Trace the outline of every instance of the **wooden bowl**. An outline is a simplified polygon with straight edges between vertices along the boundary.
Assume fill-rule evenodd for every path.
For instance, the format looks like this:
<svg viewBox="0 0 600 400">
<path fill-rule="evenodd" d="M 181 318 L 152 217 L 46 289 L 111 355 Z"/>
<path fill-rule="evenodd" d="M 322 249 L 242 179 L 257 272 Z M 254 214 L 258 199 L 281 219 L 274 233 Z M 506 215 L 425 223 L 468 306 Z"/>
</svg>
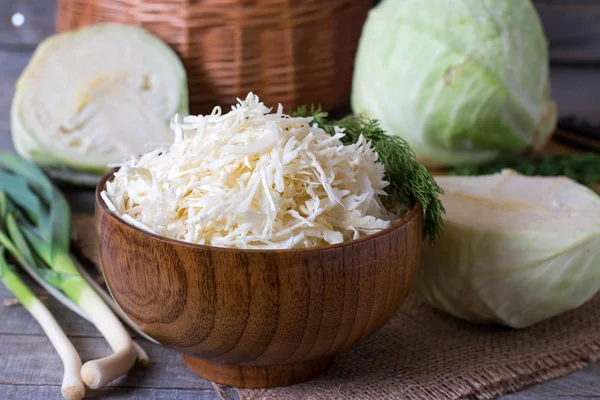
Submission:
<svg viewBox="0 0 600 400">
<path fill-rule="evenodd" d="M 416 272 L 422 243 L 422 207 L 417 203 L 405 218 L 388 229 L 361 239 L 324 247 L 284 250 L 240 250 L 196 245 L 169 239 L 145 232 L 125 222 L 109 210 L 99 196 L 112 172 L 105 176 L 96 189 L 96 227 L 99 239 L 99 254 L 104 277 L 113 298 L 142 331 L 163 344 L 184 353 L 184 363 L 195 373 L 214 382 L 240 387 L 261 388 L 287 385 L 311 379 L 326 369 L 335 355 L 373 334 L 395 313 L 406 297 Z"/>
</svg>

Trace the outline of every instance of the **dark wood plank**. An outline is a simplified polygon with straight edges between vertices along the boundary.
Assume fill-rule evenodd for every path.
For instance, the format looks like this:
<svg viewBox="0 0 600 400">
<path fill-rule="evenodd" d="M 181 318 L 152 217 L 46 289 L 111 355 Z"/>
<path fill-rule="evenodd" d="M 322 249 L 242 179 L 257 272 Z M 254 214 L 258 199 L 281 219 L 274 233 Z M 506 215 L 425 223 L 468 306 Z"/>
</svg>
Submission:
<svg viewBox="0 0 600 400">
<path fill-rule="evenodd" d="M 528 387 L 517 393 L 505 396 L 504 400 L 518 400 L 528 398 L 550 398 L 554 396 L 570 397 L 583 398 L 589 397 L 600 398 L 600 365 L 596 364 L 592 364 L 584 369 L 559 379 L 549 381 L 545 383 Z"/>
<path fill-rule="evenodd" d="M 136 390 L 125 388 L 106 388 L 94 391 L 88 390 L 86 394 L 86 399 L 121 400 L 125 399 L 134 400 L 163 400 L 167 399 L 174 400 L 230 400 L 232 397 L 220 396 L 215 390 L 191 390 L 169 389 L 136 389 Z M 16 399 L 55 400 L 60 398 L 60 386 L 41 385 L 37 386 L 9 385 L 0 385 L 0 399 Z"/>
<path fill-rule="evenodd" d="M 94 214 L 94 207 L 93 203 L 94 193 L 93 189 L 85 189 L 65 186 L 61 188 L 71 206 L 72 211 L 76 213 L 83 213 Z"/>
<path fill-rule="evenodd" d="M 0 385 L 6 384 L 37 385 L 55 385 L 60 383 L 62 378 L 62 365 L 51 344 L 45 336 L 23 335 L 10 335 L 2 334 L 0 338 L 0 357 L 2 361 L 0 368 Z M 123 388 L 199 389 L 208 390 L 214 388 L 212 383 L 197 376 L 191 372 L 184 366 L 178 353 L 165 347 L 138 340 L 137 341 L 147 352 L 151 360 L 150 365 L 146 368 L 136 365 L 127 376 L 114 381 L 109 385 Z M 110 348 L 103 338 L 70 337 L 84 362 L 110 354 Z"/>
<path fill-rule="evenodd" d="M 14 91 L 15 82 L 25 67 L 31 55 L 31 52 L 20 52 L 4 51 L 0 50 L 0 56 L 2 73 L 0 75 L 0 149 L 13 149 L 12 142 L 10 135 L 10 107 Z"/>
<path fill-rule="evenodd" d="M 497 400 L 507 399 L 508 400 L 567 400 L 571 399 L 575 400 L 596 400 L 600 399 L 600 397 L 595 396 L 591 397 L 586 396 L 580 397 L 575 397 L 567 395 L 556 395 L 546 396 L 528 395 L 524 395 L 516 394 L 512 396 L 504 398 L 504 397 Z"/>
<path fill-rule="evenodd" d="M 551 70 L 552 98 L 557 102 L 558 106 L 559 115 L 564 116 L 573 115 L 593 121 L 600 122 L 600 67 L 587 66 L 554 66 Z"/>
<path fill-rule="evenodd" d="M 0 49 L 27 50 L 31 50 L 42 40 L 55 32 L 55 0 L 0 0 L 0 8 L 2 11 L 0 18 Z M 14 26 L 11 22 L 11 17 L 16 13 L 21 13 L 25 18 L 23 25 L 19 27 Z"/>
<path fill-rule="evenodd" d="M 550 57 L 553 62 L 577 64 L 578 63 L 600 63 L 600 18 L 600 3 L 596 0 L 534 0 L 534 1 L 550 43 Z"/>
</svg>

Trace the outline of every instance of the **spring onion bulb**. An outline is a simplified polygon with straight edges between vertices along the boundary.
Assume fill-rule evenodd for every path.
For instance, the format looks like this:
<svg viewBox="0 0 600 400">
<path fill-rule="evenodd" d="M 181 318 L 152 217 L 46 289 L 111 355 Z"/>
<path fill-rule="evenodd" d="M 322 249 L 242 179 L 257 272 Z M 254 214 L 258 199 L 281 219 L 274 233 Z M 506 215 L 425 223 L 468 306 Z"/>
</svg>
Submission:
<svg viewBox="0 0 600 400">
<path fill-rule="evenodd" d="M 0 246 L 0 279 L 4 284 L 15 296 L 20 302 L 38 322 L 48 337 L 63 363 L 64 371 L 63 379 L 61 387 L 61 392 L 64 398 L 68 400 L 78 400 L 83 398 L 85 394 L 85 387 L 80 376 L 81 360 L 76 350 L 45 305 L 41 302 L 10 267 L 4 257 L 4 248 Z"/>
<path fill-rule="evenodd" d="M 102 386 L 127 372 L 135 362 L 138 352 L 125 328 L 107 305 L 80 274 L 69 252 L 71 216 L 69 206 L 62 194 L 35 165 L 11 153 L 0 153 L 0 191 L 6 194 L 0 210 L 5 232 L 0 235 L 0 241 L 17 261 L 28 272 L 43 278 L 46 282 L 58 289 L 77 305 L 107 340 L 114 353 L 104 358 L 87 362 L 81 369 L 81 376 L 85 384 L 94 389 Z M 147 360 L 145 353 L 140 358 Z"/>
<path fill-rule="evenodd" d="M 137 357 L 136 350 L 128 333 L 118 319 L 93 289 L 86 284 L 80 294 L 78 303 L 90 318 L 92 322 L 105 338 L 114 352 L 114 353 L 101 359 L 89 361 L 84 364 L 81 370 L 81 376 L 86 385 L 92 389 L 96 389 L 125 374 L 134 364 Z"/>
</svg>

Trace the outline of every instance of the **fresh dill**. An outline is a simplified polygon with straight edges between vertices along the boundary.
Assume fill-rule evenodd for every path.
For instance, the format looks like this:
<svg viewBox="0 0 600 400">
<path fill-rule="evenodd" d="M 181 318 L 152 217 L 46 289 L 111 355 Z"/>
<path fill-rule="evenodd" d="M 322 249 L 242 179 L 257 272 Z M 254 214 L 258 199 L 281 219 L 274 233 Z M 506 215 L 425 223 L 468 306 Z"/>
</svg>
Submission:
<svg viewBox="0 0 600 400">
<path fill-rule="evenodd" d="M 378 154 L 380 162 L 384 165 L 386 173 L 385 178 L 390 184 L 386 189 L 388 195 L 384 200 L 385 205 L 390 208 L 399 203 L 411 206 L 417 201 L 424 207 L 424 236 L 434 243 L 442 225 L 442 217 L 445 212 L 444 208 L 438 197 L 442 190 L 425 167 L 417 162 L 414 152 L 410 148 L 407 142 L 396 136 L 387 135 L 380 125 L 379 121 L 356 115 L 348 116 L 339 120 L 328 120 L 328 114 L 315 107 L 308 108 L 304 106 L 292 114 L 299 117 L 312 117 L 314 123 L 331 135 L 335 134 L 335 126 L 345 129 L 345 136 L 340 140 L 345 144 L 356 143 L 361 135 L 368 141 Z"/>
<path fill-rule="evenodd" d="M 453 169 L 449 175 L 459 175 L 463 176 L 492 174 L 500 171 L 504 169 L 511 169 L 524 175 L 533 176 L 564 176 L 572 179 L 597 191 L 600 183 L 600 154 L 589 152 L 587 153 L 550 153 L 535 157 L 527 156 L 516 156 L 509 158 L 501 159 L 492 163 L 479 166 L 470 165 L 460 166 Z"/>
</svg>

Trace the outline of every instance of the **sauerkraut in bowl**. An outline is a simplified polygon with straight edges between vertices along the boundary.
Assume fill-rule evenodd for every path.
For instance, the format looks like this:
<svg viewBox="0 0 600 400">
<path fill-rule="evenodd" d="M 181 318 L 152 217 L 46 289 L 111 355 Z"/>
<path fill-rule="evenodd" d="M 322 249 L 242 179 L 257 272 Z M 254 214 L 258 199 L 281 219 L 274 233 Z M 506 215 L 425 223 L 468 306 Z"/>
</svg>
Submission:
<svg viewBox="0 0 600 400">
<path fill-rule="evenodd" d="M 339 243 L 360 238 L 390 227 L 407 208 L 388 212 L 381 201 L 388 183 L 384 178 L 386 169 L 378 160 L 378 154 L 362 135 L 356 143 L 345 145 L 339 140 L 344 136 L 344 129 L 336 128 L 334 135 L 328 134 L 309 118 L 294 117 L 284 114 L 281 104 L 275 112 L 262 103 L 256 95 L 250 93 L 226 114 L 217 106 L 210 115 L 187 116 L 180 121 L 176 116 L 171 125 L 175 140 L 169 148 L 156 149 L 123 163 L 101 195 L 111 211 L 138 228 L 172 239 L 203 245 L 247 249 L 278 249 L 312 247 Z"/>
</svg>

